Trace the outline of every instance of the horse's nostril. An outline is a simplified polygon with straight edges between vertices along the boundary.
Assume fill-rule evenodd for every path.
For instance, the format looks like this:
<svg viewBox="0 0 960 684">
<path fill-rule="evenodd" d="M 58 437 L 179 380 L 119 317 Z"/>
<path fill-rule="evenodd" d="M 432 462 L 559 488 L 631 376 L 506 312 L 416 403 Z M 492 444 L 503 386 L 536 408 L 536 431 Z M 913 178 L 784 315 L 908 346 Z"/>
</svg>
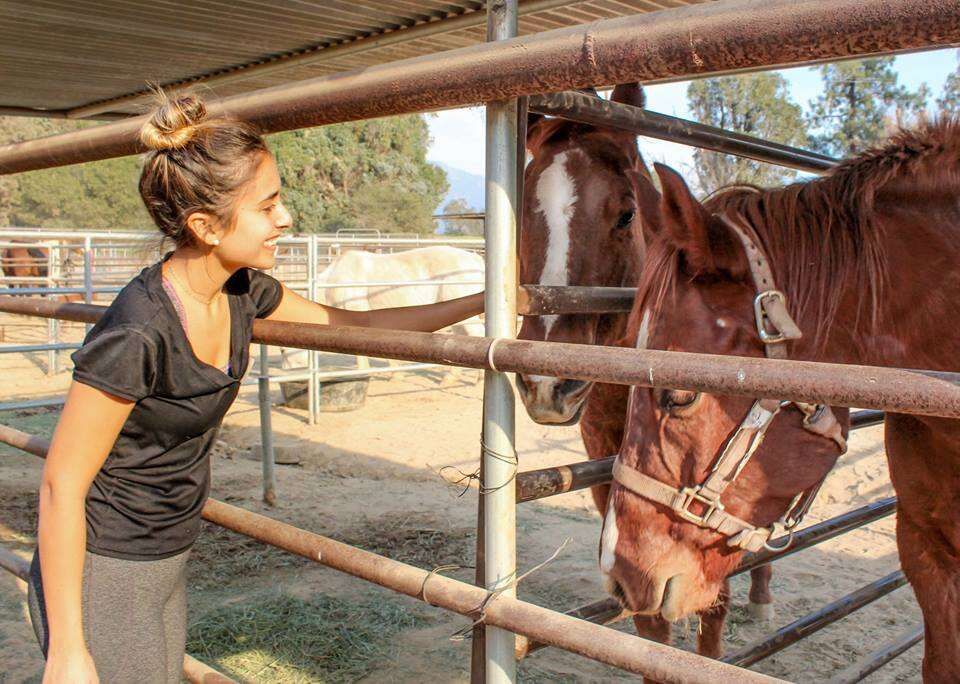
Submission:
<svg viewBox="0 0 960 684">
<path fill-rule="evenodd" d="M 583 388 L 588 383 L 578 380 L 572 380 L 568 379 L 557 384 L 554 389 L 554 393 L 555 397 L 559 398 L 573 394 Z"/>
<path fill-rule="evenodd" d="M 611 580 L 610 591 L 611 595 L 622 605 L 624 605 L 626 600 L 625 592 L 619 582 L 615 580 Z"/>
</svg>

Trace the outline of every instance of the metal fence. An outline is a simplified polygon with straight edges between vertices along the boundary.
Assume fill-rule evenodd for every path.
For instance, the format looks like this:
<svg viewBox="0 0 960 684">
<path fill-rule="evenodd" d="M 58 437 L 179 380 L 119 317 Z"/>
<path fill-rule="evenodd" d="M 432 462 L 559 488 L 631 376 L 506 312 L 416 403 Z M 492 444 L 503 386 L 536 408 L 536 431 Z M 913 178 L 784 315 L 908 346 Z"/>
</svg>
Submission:
<svg viewBox="0 0 960 684">
<path fill-rule="evenodd" d="M 148 233 L 101 231 L 64 231 L 21 228 L 0 229 L 0 295 L 10 291 L 23 296 L 38 296 L 90 303 L 106 303 L 142 269 L 158 260 L 169 244 Z M 378 231 L 341 231 L 334 235 L 320 234 L 283 237 L 278 244 L 276 264 L 270 272 L 291 289 L 313 300 L 319 299 L 322 290 L 355 286 L 397 288 L 439 285 L 484 285 L 481 279 L 450 278 L 433 280 L 325 283 L 318 278 L 324 269 L 347 251 L 358 250 L 379 254 L 391 253 L 428 246 L 447 245 L 483 254 L 484 240 L 476 238 L 446 238 L 433 236 L 382 234 Z M 308 418 L 311 423 L 318 421 L 320 383 L 364 376 L 350 370 L 337 371 L 324 366 L 320 352 L 310 352 L 305 366 L 266 374 L 268 381 L 307 382 Z M 79 348 L 81 340 L 74 330 L 55 319 L 48 319 L 43 342 L 1 345 L 0 354 L 11 353 L 46 352 L 46 366 L 49 376 L 60 371 L 61 353 Z M 0 403 L 0 410 L 13 410 L 62 403 L 62 398 Z M 422 370 L 423 364 L 370 369 L 369 374 L 383 374 Z M 258 377 L 246 378 L 244 385 L 258 384 L 264 377 L 263 368 L 257 368 Z M 259 365 L 267 358 L 262 353 L 256 357 Z M 440 215 L 433 218 L 439 221 L 446 218 Z"/>
<path fill-rule="evenodd" d="M 498 454 L 513 453 L 512 396 L 504 374 L 510 371 L 648 387 L 655 372 L 658 385 L 698 391 L 821 402 L 917 414 L 960 418 L 960 374 L 940 373 L 933 377 L 894 369 L 760 359 L 737 359 L 633 349 L 614 349 L 552 343 L 518 343 L 510 339 L 517 309 L 513 283 L 518 192 L 514 180 L 520 105 L 509 98 L 598 84 L 665 79 L 917 49 L 960 42 L 960 4 L 951 0 L 726 0 L 516 38 L 516 0 L 490 1 L 488 33 L 501 42 L 271 89 L 260 97 L 240 97 L 219 105 L 269 131 L 488 101 L 487 125 L 487 333 L 496 339 L 465 337 L 452 342 L 427 334 L 301 326 L 258 320 L 253 339 L 262 343 L 485 369 L 483 492 L 480 530 L 486 546 L 480 587 L 457 582 L 211 500 L 203 513 L 208 520 L 327 565 L 470 617 L 486 625 L 484 667 L 474 670 L 474 681 L 507 682 L 516 679 L 513 633 L 665 682 L 733 682 L 772 681 L 763 675 L 633 637 L 519 601 L 511 593 L 515 586 L 515 504 L 518 488 L 504 487 Z M 0 148 L 0 172 L 8 173 L 136 153 L 138 121 L 125 121 L 65 136 Z M 903 576 L 894 572 L 730 657 L 744 665 L 903 584 Z M 77 304 L 22 302 L 3 302 L 0 310 L 92 322 L 101 311 Z M 802 531 L 808 544 L 889 512 L 892 502 L 878 502 L 872 509 L 856 511 Z M 726 150 L 805 167 L 826 168 L 832 161 L 740 140 Z M 918 640 L 913 630 L 840 676 L 850 682 Z M 716 141 L 717 131 L 680 127 L 688 142 Z M 7 430 L 3 440 L 39 453 L 46 447 Z M 653 117 L 645 123 L 661 132 L 675 123 Z M 583 482 L 599 483 L 607 476 L 594 470 Z M 570 473 L 556 472 L 536 477 L 564 481 Z M 563 115 L 574 119 L 586 109 L 572 107 Z M 556 115 L 564 102 L 546 102 Z M 745 563 L 771 562 L 772 557 L 748 559 Z M 521 488 L 532 476 L 520 475 L 517 487 Z M 853 378 L 871 376 L 869 387 Z"/>
</svg>

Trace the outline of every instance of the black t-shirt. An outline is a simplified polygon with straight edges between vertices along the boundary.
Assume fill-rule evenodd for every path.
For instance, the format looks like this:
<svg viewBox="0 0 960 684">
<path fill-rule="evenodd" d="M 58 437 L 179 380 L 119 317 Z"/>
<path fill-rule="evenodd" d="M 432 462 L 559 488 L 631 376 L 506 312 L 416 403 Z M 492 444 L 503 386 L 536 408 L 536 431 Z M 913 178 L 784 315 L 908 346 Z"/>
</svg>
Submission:
<svg viewBox="0 0 960 684">
<path fill-rule="evenodd" d="M 280 283 L 269 275 L 250 269 L 241 269 L 225 284 L 231 319 L 231 333 L 229 374 L 199 360 L 194 353 L 173 304 L 162 287 L 161 262 L 142 270 L 120 293 L 86 337 L 83 347 L 73 354 L 74 380 L 136 403 L 106 461 L 92 483 L 86 502 L 87 549 L 92 553 L 126 559 L 158 560 L 189 549 L 199 533 L 201 511 L 208 495 L 210 480 L 209 452 L 223 417 L 237 395 L 240 381 L 248 366 L 253 318 L 269 316 L 279 304 L 283 294 Z"/>
</svg>

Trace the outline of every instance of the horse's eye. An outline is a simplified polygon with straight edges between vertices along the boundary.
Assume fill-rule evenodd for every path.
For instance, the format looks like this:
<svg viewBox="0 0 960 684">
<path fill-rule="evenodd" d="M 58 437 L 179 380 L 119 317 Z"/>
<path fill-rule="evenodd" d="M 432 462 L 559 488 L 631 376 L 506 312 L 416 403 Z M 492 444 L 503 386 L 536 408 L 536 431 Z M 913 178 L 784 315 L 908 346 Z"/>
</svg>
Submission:
<svg viewBox="0 0 960 684">
<path fill-rule="evenodd" d="M 630 210 L 623 213 L 619 218 L 616 224 L 616 228 L 621 229 L 628 227 L 634 219 L 635 215 L 635 210 Z"/>
<path fill-rule="evenodd" d="M 694 406 L 700 397 L 700 393 L 691 391 L 670 389 L 665 389 L 660 391 L 659 396 L 659 404 L 662 409 L 673 414 L 679 413 Z"/>
</svg>

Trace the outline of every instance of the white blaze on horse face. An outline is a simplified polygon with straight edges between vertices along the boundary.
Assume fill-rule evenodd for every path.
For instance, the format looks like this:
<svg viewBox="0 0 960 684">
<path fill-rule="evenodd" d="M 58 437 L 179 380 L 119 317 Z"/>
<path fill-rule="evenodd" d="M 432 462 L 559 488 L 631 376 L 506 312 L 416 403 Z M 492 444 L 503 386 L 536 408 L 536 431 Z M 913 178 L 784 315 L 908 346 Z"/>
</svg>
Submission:
<svg viewBox="0 0 960 684">
<path fill-rule="evenodd" d="M 647 348 L 649 333 L 650 311 L 649 309 L 644 311 L 644 312 L 638 332 L 637 339 L 635 347 L 642 350 Z"/>
<path fill-rule="evenodd" d="M 615 508 L 613 504 L 613 497 L 611 492 L 608 503 L 608 509 L 605 518 L 601 542 L 600 568 L 604 575 L 609 575 L 613 570 L 616 558 L 615 553 L 618 537 L 618 530 L 616 518 Z"/>
<path fill-rule="evenodd" d="M 542 174 L 537 184 L 536 195 L 539 210 L 544 216 L 548 229 L 546 253 L 543 270 L 540 276 L 539 285 L 568 285 L 568 263 L 570 248 L 570 222 L 573 216 L 577 199 L 575 184 L 566 167 L 570 150 L 556 155 L 551 164 Z M 558 317 L 554 315 L 542 316 L 546 339 Z"/>
</svg>

